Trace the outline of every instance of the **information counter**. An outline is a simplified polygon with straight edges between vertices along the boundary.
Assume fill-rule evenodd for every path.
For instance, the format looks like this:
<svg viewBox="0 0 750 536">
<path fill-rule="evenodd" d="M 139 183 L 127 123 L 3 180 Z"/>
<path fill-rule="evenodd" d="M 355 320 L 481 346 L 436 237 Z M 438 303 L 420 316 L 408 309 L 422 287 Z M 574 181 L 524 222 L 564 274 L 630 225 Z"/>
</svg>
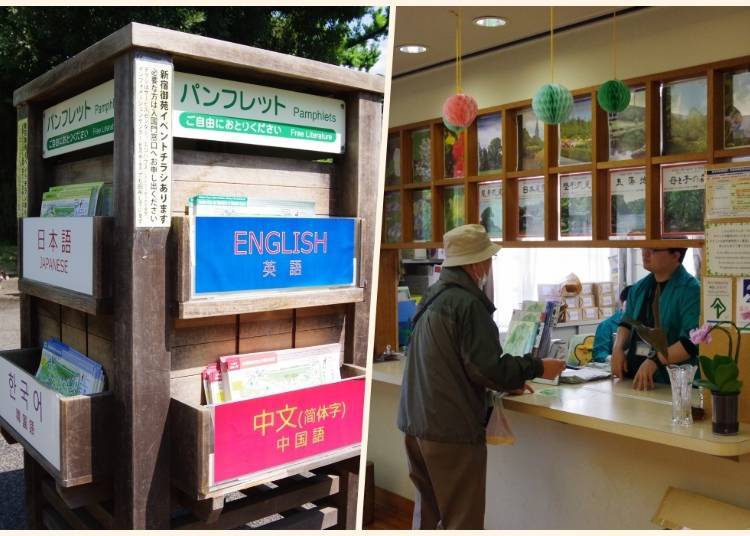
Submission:
<svg viewBox="0 0 750 536">
<path fill-rule="evenodd" d="M 488 446 L 487 501 L 485 527 L 489 529 L 642 529 L 657 528 L 651 521 L 668 486 L 680 488 L 750 509 L 750 497 L 746 492 L 750 471 L 750 428 L 742 424 L 738 436 L 722 437 L 711 434 L 710 417 L 689 427 L 673 426 L 671 422 L 671 390 L 666 386 L 647 392 L 634 391 L 629 381 L 602 380 L 585 384 L 555 386 L 531 383 L 536 393 L 506 398 L 503 404 L 517 440 L 513 446 Z M 393 446 L 403 444 L 402 435 L 395 425 L 403 362 L 374 363 L 368 458 L 375 463 L 376 485 L 413 500 L 414 490 L 409 480 L 404 450 Z"/>
</svg>

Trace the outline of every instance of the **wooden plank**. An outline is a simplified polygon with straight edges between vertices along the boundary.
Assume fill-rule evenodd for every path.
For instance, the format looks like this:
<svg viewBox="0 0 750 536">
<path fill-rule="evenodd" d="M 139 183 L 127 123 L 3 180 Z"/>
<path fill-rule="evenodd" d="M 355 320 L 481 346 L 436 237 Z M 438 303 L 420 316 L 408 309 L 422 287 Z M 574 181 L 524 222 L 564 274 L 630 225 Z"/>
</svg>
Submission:
<svg viewBox="0 0 750 536">
<path fill-rule="evenodd" d="M 36 299 L 37 310 L 37 314 L 45 316 L 58 322 L 61 320 L 62 306 L 56 303 L 47 300 L 41 299 Z"/>
<path fill-rule="evenodd" d="M 55 490 L 67 507 L 71 509 L 75 509 L 94 504 L 111 499 L 113 483 L 110 479 L 106 481 L 89 484 L 66 488 L 56 485 Z"/>
<path fill-rule="evenodd" d="M 331 189 L 332 175 L 335 170 L 332 164 L 294 159 L 200 151 L 175 150 L 174 155 L 173 180 L 188 182 L 211 182 L 265 186 L 277 186 Z"/>
<path fill-rule="evenodd" d="M 88 334 L 111 342 L 113 340 L 114 328 L 114 319 L 112 315 L 101 314 L 95 316 L 91 315 L 87 315 L 87 324 Z"/>
<path fill-rule="evenodd" d="M 74 184 L 99 181 L 112 184 L 113 180 L 113 158 L 112 154 L 105 154 L 84 159 L 61 163 L 53 166 L 53 181 L 55 185 L 61 185 Z"/>
<path fill-rule="evenodd" d="M 45 499 L 49 504 L 61 517 L 69 528 L 77 530 L 93 530 L 100 528 L 94 518 L 84 510 L 82 508 L 74 509 L 69 508 L 57 493 L 51 480 L 45 479 L 42 483 L 42 493 Z"/>
<path fill-rule="evenodd" d="M 335 506 L 339 512 L 339 517 L 335 528 L 340 529 L 354 530 L 356 526 L 357 503 L 359 480 L 360 457 L 358 456 L 317 470 L 316 472 L 320 472 L 337 474 L 340 479 L 339 492 L 323 502 Z"/>
<path fill-rule="evenodd" d="M 103 529 L 110 530 L 114 529 L 114 519 L 111 510 L 111 500 L 106 503 L 101 503 L 89 504 L 84 507 L 89 514 L 101 525 Z"/>
<path fill-rule="evenodd" d="M 87 336 L 86 331 L 71 326 L 64 323 L 62 325 L 62 342 L 66 344 L 84 355 L 88 355 L 87 342 Z"/>
<path fill-rule="evenodd" d="M 86 320 L 87 315 L 77 310 L 62 306 L 61 311 L 61 318 L 63 323 L 71 327 L 84 331 L 87 329 Z"/>
<path fill-rule="evenodd" d="M 293 310 L 275 310 L 253 314 L 243 314 L 239 315 L 239 338 L 243 339 L 257 337 L 261 337 L 291 333 L 293 328 Z"/>
<path fill-rule="evenodd" d="M 282 309 L 299 308 L 364 301 L 365 293 L 362 288 L 354 287 L 346 287 L 338 289 L 309 290 L 280 293 L 257 294 L 252 297 L 192 300 L 180 303 L 178 309 L 178 317 L 184 319 L 270 311 Z"/>
<path fill-rule="evenodd" d="M 230 339 L 185 346 L 176 346 L 171 348 L 171 370 L 173 376 L 179 376 L 193 374 L 200 371 L 208 364 L 217 362 L 219 357 L 223 355 L 231 355 L 235 353 L 236 349 L 236 343 L 234 338 Z"/>
<path fill-rule="evenodd" d="M 114 303 L 114 340 L 115 382 L 113 386 L 118 422 L 115 453 L 116 460 L 114 499 L 116 527 L 130 529 L 156 529 L 169 527 L 169 438 L 166 428 L 170 397 L 170 354 L 167 343 L 168 318 L 166 262 L 167 228 L 135 229 L 134 140 L 134 76 L 136 53 L 130 52 L 117 58 L 115 66 L 114 192 L 117 208 L 113 237 L 116 244 L 113 257 L 115 267 L 113 284 L 118 290 L 118 298 Z M 158 57 L 169 63 L 170 58 Z"/>
<path fill-rule="evenodd" d="M 248 353 L 287 349 L 293 347 L 293 333 L 291 330 L 287 332 L 273 335 L 255 337 L 243 338 L 239 339 L 239 344 L 238 349 L 239 353 Z"/>
<path fill-rule="evenodd" d="M 112 340 L 105 339 L 97 336 L 89 331 L 87 335 L 87 355 L 92 359 L 100 364 L 104 368 L 107 379 L 107 385 L 110 390 L 116 382 L 116 368 L 114 362 L 114 350 Z"/>
<path fill-rule="evenodd" d="M 169 433 L 172 444 L 181 446 L 171 452 L 171 480 L 173 485 L 184 492 L 189 496 L 196 497 L 207 492 L 208 480 L 209 447 L 207 438 L 211 436 L 210 413 L 191 404 L 173 397 L 170 402 L 169 419 Z M 193 385 L 200 387 L 200 377 L 193 379 Z"/>
<path fill-rule="evenodd" d="M 292 478 L 276 483 L 277 487 L 258 486 L 243 491 L 245 498 L 225 503 L 223 513 L 215 523 L 208 524 L 202 521 L 185 517 L 175 520 L 171 528 L 183 530 L 222 529 L 230 529 L 239 527 L 254 520 L 263 518 L 282 511 L 338 493 L 339 487 L 339 477 L 334 475 L 317 475 L 307 478 Z"/>
<path fill-rule="evenodd" d="M 225 341 L 234 341 L 237 334 L 237 319 L 236 315 L 223 316 L 199 319 L 184 320 L 176 319 L 170 332 L 169 344 L 173 350 L 177 347 Z"/>
<path fill-rule="evenodd" d="M 41 483 L 42 477 L 45 473 L 43 468 L 36 461 L 29 450 L 24 445 L 24 487 L 26 511 L 26 529 L 37 530 L 43 528 L 42 511 L 44 504 L 41 489 Z"/>
<path fill-rule="evenodd" d="M 35 321 L 31 320 L 36 324 L 36 330 L 39 339 L 29 346 L 42 346 L 44 342 L 51 338 L 60 339 L 61 337 L 61 324 L 57 321 L 43 315 L 38 315 Z"/>
<path fill-rule="evenodd" d="M 295 514 L 267 524 L 257 528 L 257 530 L 322 530 L 330 528 L 337 528 L 337 523 L 340 513 L 335 507 L 326 506 L 307 510 L 302 510 Z"/>
<path fill-rule="evenodd" d="M 340 205 L 337 211 L 338 215 L 359 217 L 364 223 L 361 233 L 360 262 L 360 282 L 362 300 L 347 300 L 355 303 L 349 306 L 347 317 L 345 352 L 346 361 L 362 365 L 366 363 L 371 352 L 372 344 L 368 337 L 370 313 L 374 314 L 372 290 L 372 273 L 375 244 L 378 200 L 379 170 L 382 114 L 382 101 L 380 97 L 372 94 L 359 93 L 350 95 L 347 99 L 347 152 L 338 165 L 336 180 L 340 198 Z"/>
<path fill-rule="evenodd" d="M 398 349 L 397 289 L 399 274 L 399 252 L 394 250 L 382 250 L 380 256 L 377 303 L 378 313 L 376 317 L 374 354 L 378 355 L 385 351 L 387 345 L 390 345 L 392 350 Z"/>
<path fill-rule="evenodd" d="M 108 298 L 99 298 L 91 296 L 31 280 L 23 278 L 18 280 L 19 290 L 24 293 L 61 304 L 74 309 L 94 315 L 110 312 L 112 308 L 112 300 Z"/>
<path fill-rule="evenodd" d="M 66 522 L 64 518 L 53 508 L 50 505 L 43 508 L 41 515 L 41 521 L 42 525 L 37 528 L 37 530 L 44 528 L 55 531 L 70 530 L 71 528 Z"/>
</svg>

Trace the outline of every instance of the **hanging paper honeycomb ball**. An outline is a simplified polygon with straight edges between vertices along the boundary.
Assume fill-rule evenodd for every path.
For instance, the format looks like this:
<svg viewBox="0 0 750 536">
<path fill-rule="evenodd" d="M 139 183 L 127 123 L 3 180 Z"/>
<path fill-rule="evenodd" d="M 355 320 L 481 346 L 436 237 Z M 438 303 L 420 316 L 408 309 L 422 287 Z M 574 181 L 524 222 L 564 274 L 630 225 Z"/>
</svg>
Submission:
<svg viewBox="0 0 750 536">
<path fill-rule="evenodd" d="M 478 112 L 478 106 L 474 98 L 465 94 L 457 94 L 448 98 L 443 104 L 442 117 L 444 123 L 447 128 L 455 133 L 459 133 L 469 127 L 475 119 Z"/>
<path fill-rule="evenodd" d="M 533 98 L 532 103 L 532 108 L 539 119 L 548 124 L 558 124 L 565 121 L 568 117 L 571 111 L 573 103 L 573 98 L 571 92 L 566 88 L 559 84 L 546 84 L 540 88 Z"/>
<path fill-rule="evenodd" d="M 619 80 L 614 79 L 608 81 L 601 85 L 597 92 L 597 100 L 602 109 L 610 113 L 618 113 L 623 111 L 629 106 L 631 96 L 630 89 L 626 84 Z"/>
</svg>

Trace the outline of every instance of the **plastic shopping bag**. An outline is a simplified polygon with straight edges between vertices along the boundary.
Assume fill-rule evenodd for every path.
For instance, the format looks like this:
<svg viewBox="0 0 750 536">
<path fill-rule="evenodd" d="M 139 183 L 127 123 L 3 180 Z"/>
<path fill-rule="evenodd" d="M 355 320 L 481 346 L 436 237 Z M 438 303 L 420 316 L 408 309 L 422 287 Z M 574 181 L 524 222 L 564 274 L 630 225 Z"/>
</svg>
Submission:
<svg viewBox="0 0 750 536">
<path fill-rule="evenodd" d="M 513 433 L 509 422 L 503 410 L 501 398 L 496 398 L 490 417 L 486 427 L 486 440 L 487 444 L 498 445 L 512 445 L 515 441 L 515 437 Z"/>
</svg>

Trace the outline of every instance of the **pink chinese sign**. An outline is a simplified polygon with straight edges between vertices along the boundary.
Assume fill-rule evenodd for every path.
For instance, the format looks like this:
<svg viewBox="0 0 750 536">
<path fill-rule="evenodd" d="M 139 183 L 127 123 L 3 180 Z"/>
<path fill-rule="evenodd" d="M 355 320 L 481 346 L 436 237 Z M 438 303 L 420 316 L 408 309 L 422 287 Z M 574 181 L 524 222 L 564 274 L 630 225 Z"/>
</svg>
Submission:
<svg viewBox="0 0 750 536">
<path fill-rule="evenodd" d="M 365 383 L 363 377 L 254 399 L 222 404 L 215 407 L 214 424 L 214 482 L 220 482 L 360 443 L 361 439 Z"/>
</svg>

